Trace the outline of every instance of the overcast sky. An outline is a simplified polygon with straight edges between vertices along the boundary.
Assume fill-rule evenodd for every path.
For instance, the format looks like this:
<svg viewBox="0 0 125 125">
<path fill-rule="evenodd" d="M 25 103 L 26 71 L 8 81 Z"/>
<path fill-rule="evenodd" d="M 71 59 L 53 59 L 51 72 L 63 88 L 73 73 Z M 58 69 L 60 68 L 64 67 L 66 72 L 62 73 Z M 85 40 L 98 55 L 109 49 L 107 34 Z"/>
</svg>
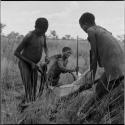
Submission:
<svg viewBox="0 0 125 125">
<path fill-rule="evenodd" d="M 124 33 L 124 1 L 2 1 L 1 4 L 1 21 L 2 23 L 7 25 L 3 31 L 4 34 L 8 34 L 12 31 L 19 32 L 19 33 L 24 35 L 30 31 L 34 29 L 34 25 L 35 21 L 38 17 L 45 17 L 48 19 L 49 23 L 49 27 L 47 33 L 48 35 L 50 32 L 50 30 L 56 30 L 56 31 L 60 38 L 66 34 L 69 34 L 74 37 L 78 35 L 83 38 L 86 38 L 87 36 L 82 30 L 79 25 L 79 19 L 81 15 L 85 12 L 92 12 L 95 16 L 96 20 L 96 24 L 100 25 L 106 28 L 110 31 L 116 36 L 117 35 L 123 35 Z"/>
</svg>

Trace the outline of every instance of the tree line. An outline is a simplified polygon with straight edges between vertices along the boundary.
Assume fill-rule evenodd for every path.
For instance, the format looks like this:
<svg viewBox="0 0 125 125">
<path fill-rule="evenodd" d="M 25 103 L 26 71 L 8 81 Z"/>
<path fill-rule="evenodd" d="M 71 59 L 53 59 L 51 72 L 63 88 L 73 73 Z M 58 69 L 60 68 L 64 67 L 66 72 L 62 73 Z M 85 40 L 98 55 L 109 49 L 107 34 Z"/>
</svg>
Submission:
<svg viewBox="0 0 125 125">
<path fill-rule="evenodd" d="M 66 34 L 60 38 L 59 37 L 58 32 L 57 34 L 56 30 L 50 30 L 50 32 L 47 36 L 47 38 L 52 39 L 56 39 L 69 40 L 74 40 L 77 39 L 73 37 L 69 34 Z M 0 23 L 0 30 L 1 28 L 0 33 L 2 33 L 2 30 L 7 26 L 4 24 Z M 13 31 L 9 34 L 13 35 L 11 34 L 20 34 Z M 82 38 L 78 38 L 81 39 L 82 41 Z"/>
</svg>

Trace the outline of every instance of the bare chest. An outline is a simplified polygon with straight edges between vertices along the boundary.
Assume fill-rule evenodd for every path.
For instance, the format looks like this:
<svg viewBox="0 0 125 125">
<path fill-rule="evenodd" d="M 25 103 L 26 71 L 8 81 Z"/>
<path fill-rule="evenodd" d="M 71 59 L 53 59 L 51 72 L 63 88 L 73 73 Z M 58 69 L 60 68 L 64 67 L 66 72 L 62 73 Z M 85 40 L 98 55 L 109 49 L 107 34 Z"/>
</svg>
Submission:
<svg viewBox="0 0 125 125">
<path fill-rule="evenodd" d="M 38 49 L 43 48 L 44 44 L 44 37 L 43 36 L 37 37 L 38 36 L 33 36 L 32 40 L 30 41 L 29 46 L 31 48 Z"/>
</svg>

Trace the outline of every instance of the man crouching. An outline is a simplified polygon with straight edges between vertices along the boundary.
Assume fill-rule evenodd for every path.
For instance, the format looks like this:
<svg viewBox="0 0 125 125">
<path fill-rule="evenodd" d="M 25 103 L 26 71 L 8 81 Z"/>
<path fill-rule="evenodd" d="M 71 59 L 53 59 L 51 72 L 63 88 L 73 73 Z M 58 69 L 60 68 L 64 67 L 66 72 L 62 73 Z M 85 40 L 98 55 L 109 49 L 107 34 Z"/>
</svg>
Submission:
<svg viewBox="0 0 125 125">
<path fill-rule="evenodd" d="M 77 69 L 78 68 L 72 69 L 68 69 L 66 68 L 68 61 L 68 59 L 72 53 L 72 51 L 70 47 L 64 47 L 62 50 L 62 54 L 54 55 L 53 58 L 55 59 L 54 63 L 53 63 L 48 71 L 47 76 L 47 86 L 50 85 L 48 86 L 52 86 L 54 87 L 59 85 L 60 74 L 63 73 L 71 73 L 76 71 Z"/>
</svg>

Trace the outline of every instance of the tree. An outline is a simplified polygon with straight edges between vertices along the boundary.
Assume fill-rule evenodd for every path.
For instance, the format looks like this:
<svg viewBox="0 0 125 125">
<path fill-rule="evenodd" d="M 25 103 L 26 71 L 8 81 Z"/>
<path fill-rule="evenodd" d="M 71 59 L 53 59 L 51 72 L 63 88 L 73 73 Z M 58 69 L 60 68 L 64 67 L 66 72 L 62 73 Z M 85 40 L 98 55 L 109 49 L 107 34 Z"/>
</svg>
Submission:
<svg viewBox="0 0 125 125">
<path fill-rule="evenodd" d="M 20 36 L 19 33 L 17 33 L 13 31 L 6 36 L 10 39 L 16 39 Z"/>
<path fill-rule="evenodd" d="M 57 39 L 58 39 L 58 36 L 55 30 L 51 30 L 50 33 L 52 37 L 52 38 Z"/>
<path fill-rule="evenodd" d="M 63 40 L 67 40 L 71 39 L 71 35 L 67 35 L 69 34 L 65 35 L 66 36 L 62 37 Z"/>
<path fill-rule="evenodd" d="M 68 41 L 71 37 L 71 35 L 67 35 L 69 34 L 65 35 L 66 39 L 68 39 Z"/>
<path fill-rule="evenodd" d="M 62 40 L 66 40 L 66 39 L 63 35 Z"/>
<path fill-rule="evenodd" d="M 0 24 L 0 32 L 1 34 L 2 30 L 6 25 L 1 23 Z"/>
</svg>

